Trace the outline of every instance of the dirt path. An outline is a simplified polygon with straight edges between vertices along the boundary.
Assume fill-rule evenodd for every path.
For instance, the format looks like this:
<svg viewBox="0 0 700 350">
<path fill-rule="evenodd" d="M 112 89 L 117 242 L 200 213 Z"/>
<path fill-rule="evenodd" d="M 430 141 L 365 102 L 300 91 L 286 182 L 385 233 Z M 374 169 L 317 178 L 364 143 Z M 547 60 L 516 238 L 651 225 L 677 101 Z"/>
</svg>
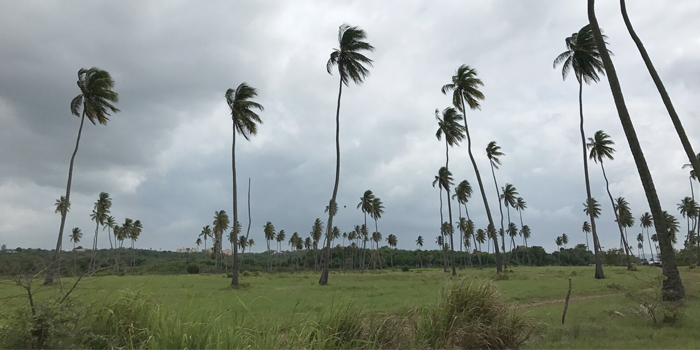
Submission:
<svg viewBox="0 0 700 350">
<path fill-rule="evenodd" d="M 587 300 L 596 299 L 606 297 L 623 295 L 625 293 L 608 293 L 606 294 L 592 295 L 577 297 L 571 297 L 570 302 L 582 301 Z M 560 299 L 556 299 L 540 301 L 520 304 L 520 306 L 525 307 L 535 307 L 544 305 L 553 304 L 564 303 L 566 299 L 562 298 Z"/>
</svg>

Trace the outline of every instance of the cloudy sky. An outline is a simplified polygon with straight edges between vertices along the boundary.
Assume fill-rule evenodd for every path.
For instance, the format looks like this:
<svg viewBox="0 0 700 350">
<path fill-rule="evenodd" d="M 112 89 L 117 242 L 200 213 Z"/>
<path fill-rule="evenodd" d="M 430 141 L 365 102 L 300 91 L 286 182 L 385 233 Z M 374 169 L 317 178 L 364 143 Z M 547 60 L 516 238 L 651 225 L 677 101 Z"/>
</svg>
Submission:
<svg viewBox="0 0 700 350">
<path fill-rule="evenodd" d="M 439 196 L 431 182 L 444 160 L 444 144 L 435 138 L 434 109 L 448 107 L 452 100 L 439 91 L 462 63 L 477 68 L 486 98 L 480 111 L 468 112 L 476 156 L 494 215 L 498 216 L 496 193 L 484 149 L 489 141 L 496 140 L 506 154 L 496 175 L 500 186 L 512 182 L 529 205 L 522 218 L 532 229 L 531 244 L 553 249 L 555 237 L 565 232 L 573 243 L 586 243 L 581 228 L 585 195 L 578 124 L 577 85 L 573 77 L 563 82 L 560 69 L 552 69 L 552 60 L 565 49 L 564 39 L 587 23 L 586 1 L 199 1 L 0 1 L 0 245 L 48 248 L 54 247 L 61 217 L 54 213 L 54 202 L 65 190 L 69 162 L 80 120 L 69 113 L 69 101 L 80 92 L 75 84 L 79 68 L 96 66 L 112 73 L 121 111 L 105 126 L 86 124 L 75 164 L 71 208 L 65 230 L 80 226 L 87 238 L 95 229 L 88 216 L 100 191 L 108 192 L 114 200 L 112 213 L 120 223 L 127 217 L 141 220 L 145 226 L 137 247 L 169 250 L 193 245 L 202 226 L 212 223 L 214 210 L 232 211 L 231 120 L 223 94 L 244 81 L 258 89 L 257 101 L 265 106 L 257 137 L 237 144 L 239 215 L 247 226 L 246 194 L 248 177 L 252 179 L 252 237 L 257 241 L 256 252 L 264 249 L 262 226 L 269 220 L 279 229 L 308 236 L 314 219 L 321 216 L 332 192 L 335 162 L 334 127 L 338 77 L 327 73 L 324 66 L 337 41 L 338 26 L 344 22 L 364 28 L 376 51 L 368 55 L 376 62 L 365 84 L 344 89 L 341 111 L 341 173 L 337 222 L 342 232 L 363 221 L 362 213 L 355 208 L 364 190 L 370 189 L 385 202 L 386 211 L 378 226 L 383 235 L 397 234 L 400 248 L 414 248 L 417 235 L 423 235 L 432 248 L 439 229 Z M 675 205 L 690 192 L 684 153 L 657 92 L 622 21 L 617 1 L 599 2 L 598 19 L 607 35 L 626 99 L 664 208 L 680 217 Z M 697 106 L 700 76 L 700 1 L 629 1 L 629 14 L 667 88 L 697 152 L 700 147 L 700 126 Z M 613 195 L 627 197 L 635 217 L 649 210 L 606 80 L 583 89 L 587 135 L 603 129 L 618 143 L 615 161 L 606 164 Z M 620 245 L 600 168 L 591 164 L 592 193 L 604 206 L 599 231 L 604 248 Z M 465 179 L 477 186 L 465 145 L 451 150 L 450 169 L 458 181 Z M 482 200 L 475 195 L 468 207 L 477 227 L 487 227 Z M 109 246 L 103 234 L 99 245 Z"/>
</svg>

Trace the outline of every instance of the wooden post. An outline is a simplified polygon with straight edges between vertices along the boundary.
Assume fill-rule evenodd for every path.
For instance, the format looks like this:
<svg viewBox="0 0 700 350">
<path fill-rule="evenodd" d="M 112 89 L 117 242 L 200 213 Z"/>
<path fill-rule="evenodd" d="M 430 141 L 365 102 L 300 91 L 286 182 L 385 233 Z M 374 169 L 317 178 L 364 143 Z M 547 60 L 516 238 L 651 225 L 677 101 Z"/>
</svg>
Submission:
<svg viewBox="0 0 700 350">
<path fill-rule="evenodd" d="M 570 277 L 569 276 L 568 283 L 568 291 L 566 296 L 564 308 L 561 321 L 562 325 L 564 324 L 566 315 L 567 313 L 569 301 L 571 293 L 572 285 L 572 281 Z"/>
</svg>

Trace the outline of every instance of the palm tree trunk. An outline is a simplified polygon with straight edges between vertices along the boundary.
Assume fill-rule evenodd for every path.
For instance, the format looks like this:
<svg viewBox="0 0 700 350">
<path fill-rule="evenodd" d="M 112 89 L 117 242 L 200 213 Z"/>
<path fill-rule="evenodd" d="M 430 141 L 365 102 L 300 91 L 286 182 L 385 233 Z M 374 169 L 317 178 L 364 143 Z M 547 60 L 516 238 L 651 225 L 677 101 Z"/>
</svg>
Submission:
<svg viewBox="0 0 700 350">
<path fill-rule="evenodd" d="M 468 126 L 466 116 L 466 109 L 463 96 L 461 96 L 462 110 L 466 135 L 468 143 L 468 153 L 475 172 L 482 196 L 482 198 L 489 223 L 490 229 L 495 231 L 495 228 L 485 192 L 482 180 L 476 163 L 471 150 L 471 140 Z M 497 273 L 502 273 L 502 264 L 501 260 L 500 253 L 497 247 L 497 237 L 495 234 L 493 239 L 495 244 L 495 261 L 496 265 Z"/>
<path fill-rule="evenodd" d="M 578 77 L 579 85 L 580 129 L 582 143 L 584 172 L 587 198 L 587 202 L 591 202 L 592 198 L 590 186 L 587 157 L 587 151 L 584 127 L 582 96 L 583 81 Z M 589 213 L 589 219 L 591 223 L 591 228 L 594 244 L 595 270 L 595 279 L 601 279 L 605 278 L 602 266 L 602 259 L 595 221 L 595 213 L 591 210 Z"/>
<path fill-rule="evenodd" d="M 458 201 L 459 222 L 458 227 L 460 235 L 459 239 L 460 245 L 459 249 L 460 253 L 462 256 L 462 268 L 465 268 L 465 263 L 464 259 L 463 250 L 464 232 L 462 232 L 461 227 L 462 216 L 461 211 L 461 204 L 459 200 Z"/>
<path fill-rule="evenodd" d="M 238 246 L 237 242 L 238 242 L 236 227 L 236 223 L 238 222 L 237 203 L 237 181 L 236 168 L 235 155 L 236 133 L 235 123 L 233 124 L 232 159 L 232 173 L 233 177 L 232 181 L 233 189 L 233 223 L 234 227 L 233 232 L 233 241 L 236 242 L 233 246 L 232 263 L 232 274 L 231 287 L 235 288 L 239 288 L 238 263 Z"/>
<path fill-rule="evenodd" d="M 93 241 L 93 246 L 92 257 L 89 266 L 89 270 L 92 270 L 92 268 L 96 259 L 97 249 L 97 241 L 99 226 L 99 222 L 96 217 L 96 226 L 95 235 Z"/>
<path fill-rule="evenodd" d="M 442 252 L 443 268 L 443 272 L 447 272 L 447 260 L 446 253 L 444 248 L 444 244 L 446 241 L 445 235 L 443 231 L 442 226 L 444 222 L 443 211 L 442 190 L 442 188 L 439 184 L 440 190 L 440 222 L 440 233 L 443 239 L 443 245 L 441 248 Z"/>
<path fill-rule="evenodd" d="M 61 213 L 61 219 L 58 238 L 56 248 L 50 262 L 48 271 L 44 281 L 44 285 L 48 285 L 53 284 L 54 274 L 58 273 L 58 269 L 54 270 L 54 266 L 58 266 L 58 256 L 62 246 L 63 235 L 67 213 L 67 211 Z M 74 162 L 78 149 L 85 118 L 85 105 L 83 105 L 83 110 L 75 147 L 71 157 L 65 197 L 66 204 L 70 203 L 70 195 L 74 163 Z"/>
<path fill-rule="evenodd" d="M 502 205 L 500 195 L 500 191 L 498 187 L 497 180 L 496 180 L 494 167 L 492 162 L 490 162 L 493 177 L 497 192 L 497 195 L 499 206 L 501 220 L 500 222 L 501 230 L 500 232 L 502 240 L 501 241 L 501 249 L 503 250 L 505 258 L 503 264 L 505 268 L 507 268 L 507 264 L 509 260 L 509 257 L 505 249 L 505 233 L 504 229 L 503 222 L 504 217 L 502 211 Z"/>
<path fill-rule="evenodd" d="M 608 76 L 608 80 L 615 102 L 619 117 L 638 170 L 652 214 L 660 245 L 663 264 L 663 272 L 666 277 L 663 281 L 662 292 L 663 299 L 667 301 L 679 300 L 685 297 L 684 289 L 675 260 L 675 255 L 670 237 L 668 232 L 655 186 L 634 128 L 625 104 L 623 95 L 615 69 L 606 47 L 595 15 L 594 0 L 588 0 L 588 15 L 596 43 L 598 47 Z"/>
<path fill-rule="evenodd" d="M 452 276 L 456 276 L 456 264 L 454 248 L 454 238 L 453 240 L 454 233 L 452 217 L 451 206 L 451 200 L 449 186 L 446 190 L 448 205 L 448 213 L 450 232 L 449 231 L 450 237 L 450 245 L 452 265 Z M 447 141 L 447 137 L 445 137 L 446 151 L 446 165 L 445 167 L 447 172 L 449 173 L 449 145 Z M 461 246 L 461 239 L 460 241 L 460 248 Z"/>
<path fill-rule="evenodd" d="M 647 240 L 649 244 L 650 248 L 651 260 L 654 260 L 654 255 L 653 255 L 654 250 L 653 248 L 651 239 L 650 239 L 648 227 L 646 227 Z"/>
<path fill-rule="evenodd" d="M 621 12 L 626 26 L 641 55 L 646 66 L 655 84 L 680 139 L 685 152 L 689 159 L 696 174 L 700 174 L 700 161 L 696 156 L 670 98 L 643 44 L 633 28 L 627 13 L 625 0 L 620 0 Z"/>
<path fill-rule="evenodd" d="M 609 189 L 609 183 L 604 167 L 602 158 L 600 162 L 603 174 L 606 184 L 606 190 L 610 200 L 614 213 L 618 228 L 620 232 L 622 242 L 627 239 L 623 233 L 622 223 L 620 221 L 618 213 L 615 209 L 615 205 L 613 197 Z M 624 247 L 625 245 L 624 252 L 626 253 L 627 263 L 627 270 L 633 270 L 633 267 L 631 263 L 631 259 L 628 244 L 624 242 Z"/>
<path fill-rule="evenodd" d="M 473 238 L 475 248 L 478 246 L 477 256 L 479 265 L 479 268 L 482 268 L 481 255 L 481 243 L 477 241 L 475 236 L 471 237 Z"/>
<path fill-rule="evenodd" d="M 339 90 L 336 115 L 336 167 L 334 189 L 329 205 L 329 216 L 327 228 L 327 237 L 331 236 L 333 218 L 339 182 L 340 170 L 340 154 L 339 131 L 340 128 L 339 119 L 340 104 L 342 92 L 342 75 L 339 81 Z M 323 266 L 323 271 L 319 280 L 319 285 L 325 285 L 328 283 L 328 279 L 330 260 L 330 239 L 326 239 L 326 249 L 325 254 L 326 265 Z"/>
</svg>

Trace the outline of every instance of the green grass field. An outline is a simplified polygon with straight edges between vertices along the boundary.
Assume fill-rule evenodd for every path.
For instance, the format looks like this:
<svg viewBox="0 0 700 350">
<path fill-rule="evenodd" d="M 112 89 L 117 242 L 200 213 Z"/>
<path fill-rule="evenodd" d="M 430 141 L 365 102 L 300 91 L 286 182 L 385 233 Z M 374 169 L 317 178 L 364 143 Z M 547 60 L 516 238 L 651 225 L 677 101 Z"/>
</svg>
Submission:
<svg viewBox="0 0 700 350">
<path fill-rule="evenodd" d="M 700 348 L 696 329 L 700 326 L 700 269 L 680 268 L 688 297 L 679 320 L 675 324 L 655 326 L 650 317 L 640 312 L 640 304 L 627 296 L 625 291 L 638 291 L 653 295 L 653 286 L 658 284 L 660 269 L 652 267 L 640 267 L 638 271 L 628 271 L 623 268 L 607 267 L 605 280 L 593 280 L 593 267 L 517 267 L 507 274 L 507 279 L 494 280 L 494 270 L 460 270 L 456 279 L 440 270 L 382 271 L 362 274 L 350 273 L 331 273 L 329 286 L 317 286 L 318 273 L 242 275 L 243 288 L 234 291 L 228 287 L 230 280 L 221 275 L 125 276 L 100 277 L 83 280 L 74 297 L 88 304 L 115 300 L 127 291 L 135 292 L 160 305 L 162 309 L 181 315 L 190 320 L 198 319 L 223 325 L 238 325 L 253 329 L 262 326 L 295 324 L 296 320 L 319 318 L 328 311 L 352 303 L 364 313 L 391 313 L 402 315 L 413 309 L 434 305 L 438 302 L 441 289 L 460 281 L 497 284 L 506 300 L 517 304 L 519 312 L 538 324 L 536 334 L 525 346 L 531 348 Z M 574 284 L 565 326 L 559 325 L 569 276 Z M 0 298 L 21 294 L 23 290 L 9 284 L 1 284 Z M 5 300 L 0 313 L 26 302 L 25 298 Z M 64 278 L 63 283 L 67 286 L 71 281 Z M 38 296 L 51 294 L 49 289 Z"/>
</svg>

